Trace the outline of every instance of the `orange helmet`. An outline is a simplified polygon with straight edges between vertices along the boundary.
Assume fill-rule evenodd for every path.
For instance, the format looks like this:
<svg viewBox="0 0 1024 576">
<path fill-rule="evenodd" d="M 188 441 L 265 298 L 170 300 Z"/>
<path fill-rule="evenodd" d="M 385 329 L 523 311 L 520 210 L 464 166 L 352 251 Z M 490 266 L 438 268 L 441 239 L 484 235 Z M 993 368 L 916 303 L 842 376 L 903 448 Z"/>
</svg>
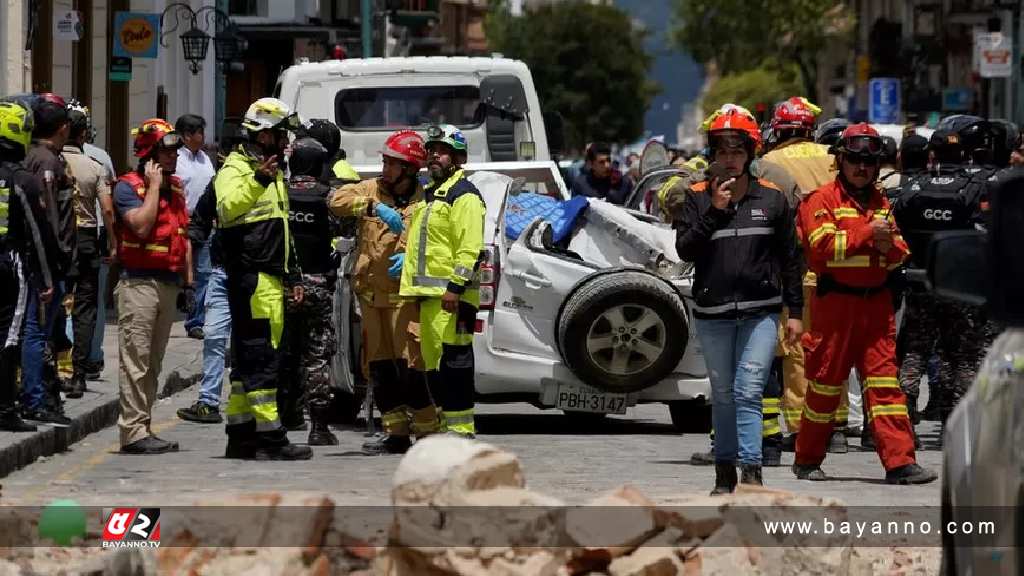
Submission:
<svg viewBox="0 0 1024 576">
<path fill-rule="evenodd" d="M 401 130 L 393 133 L 386 140 L 382 155 L 398 159 L 411 164 L 421 169 L 427 163 L 427 154 L 425 148 L 424 139 L 416 132 L 412 130 Z"/>
<path fill-rule="evenodd" d="M 707 131 L 709 147 L 713 150 L 719 146 L 733 147 L 744 146 L 752 157 L 761 140 L 760 130 L 755 119 L 741 110 L 733 108 L 726 111 L 713 118 Z"/>
<path fill-rule="evenodd" d="M 149 157 L 154 151 L 154 147 L 161 148 L 180 148 L 183 144 L 181 138 L 174 130 L 173 126 L 164 119 L 152 118 L 142 122 L 139 128 L 133 130 L 132 133 L 135 137 L 134 142 L 134 156 L 141 158 Z"/>
</svg>

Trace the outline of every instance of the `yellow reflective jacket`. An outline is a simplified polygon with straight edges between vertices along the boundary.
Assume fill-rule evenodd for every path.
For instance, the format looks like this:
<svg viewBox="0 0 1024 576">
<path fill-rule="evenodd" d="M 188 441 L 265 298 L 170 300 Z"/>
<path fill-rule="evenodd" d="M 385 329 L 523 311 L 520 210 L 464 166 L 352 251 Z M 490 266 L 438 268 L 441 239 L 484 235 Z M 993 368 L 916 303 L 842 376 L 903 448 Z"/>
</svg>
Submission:
<svg viewBox="0 0 1024 576">
<path fill-rule="evenodd" d="M 298 272 L 294 259 L 288 222 L 289 211 L 288 192 L 282 171 L 278 171 L 274 180 L 265 186 L 257 179 L 255 169 L 256 161 L 236 150 L 229 155 L 214 180 L 217 208 L 217 224 L 227 268 L 236 268 L 250 272 L 263 272 L 277 276 L 293 275 Z"/>
<path fill-rule="evenodd" d="M 790 140 L 780 144 L 763 156 L 764 160 L 771 162 L 780 166 L 789 174 L 799 187 L 801 192 L 804 197 L 824 185 L 834 180 L 836 175 L 834 164 L 834 158 L 829 152 L 828 146 L 808 141 Z"/>
<path fill-rule="evenodd" d="M 479 190 L 465 178 L 464 171 L 460 169 L 443 183 L 432 182 L 425 191 L 425 202 L 416 206 L 407 235 L 406 257 L 402 273 L 400 295 L 406 297 L 439 297 L 448 291 L 462 295 L 462 299 L 474 305 L 479 304 L 479 293 L 476 280 L 477 270 L 483 245 L 483 234 L 486 208 Z"/>
<path fill-rule="evenodd" d="M 335 177 L 343 181 L 352 182 L 357 182 L 361 180 L 361 178 L 357 171 L 344 159 L 340 159 L 332 166 L 332 171 Z"/>
</svg>

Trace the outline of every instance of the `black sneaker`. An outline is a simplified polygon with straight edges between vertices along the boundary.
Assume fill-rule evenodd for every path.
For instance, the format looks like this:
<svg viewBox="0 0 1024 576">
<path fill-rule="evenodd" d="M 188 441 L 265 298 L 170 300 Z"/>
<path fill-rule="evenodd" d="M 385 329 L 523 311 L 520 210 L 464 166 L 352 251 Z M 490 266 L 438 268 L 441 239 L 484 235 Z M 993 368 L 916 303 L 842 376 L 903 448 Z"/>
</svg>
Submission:
<svg viewBox="0 0 1024 576">
<path fill-rule="evenodd" d="M 61 413 L 52 410 L 44 409 L 37 409 L 35 410 L 27 409 L 23 411 L 22 416 L 25 420 L 47 423 L 63 427 L 70 426 L 72 420 Z"/>
<path fill-rule="evenodd" d="M 204 330 L 200 327 L 194 327 L 187 330 L 187 336 L 192 339 L 200 340 L 204 340 Z"/>
<path fill-rule="evenodd" d="M 885 478 L 887 484 L 905 485 L 916 484 L 925 484 L 935 481 L 939 476 L 932 470 L 926 469 L 915 463 L 910 464 L 888 471 Z"/>
<path fill-rule="evenodd" d="M 827 476 L 820 468 L 820 466 L 810 465 L 802 465 L 794 464 L 791 469 L 798 479 L 814 481 L 822 481 L 829 480 Z"/>
<path fill-rule="evenodd" d="M 152 455 L 178 451 L 178 444 L 175 442 L 169 442 L 158 438 L 154 436 L 148 436 L 144 438 L 121 448 L 120 453 L 138 455 Z"/>
<path fill-rule="evenodd" d="M 14 432 L 32 432 L 37 430 L 37 426 L 26 423 L 14 409 L 3 412 L 0 416 L 0 430 Z"/>
<path fill-rule="evenodd" d="M 381 435 L 364 443 L 361 447 L 362 453 L 366 455 L 403 454 L 407 452 L 411 446 L 411 441 L 409 436 L 389 435 Z"/>
<path fill-rule="evenodd" d="M 198 401 L 191 406 L 177 410 L 177 416 L 183 420 L 200 423 L 217 424 L 221 423 L 223 420 L 218 408 Z"/>
<path fill-rule="evenodd" d="M 844 454 L 848 452 L 848 443 L 845 435 L 841 430 L 837 430 L 832 433 L 828 447 L 827 452 L 834 454 Z"/>
<path fill-rule="evenodd" d="M 289 444 L 279 447 L 260 447 L 255 450 L 252 457 L 256 460 L 307 460 L 311 458 L 313 454 L 311 448 L 303 445 Z"/>
<path fill-rule="evenodd" d="M 64 392 L 65 398 L 74 399 L 78 399 L 83 397 L 86 390 L 86 380 L 84 376 L 80 375 L 76 375 L 70 379 L 62 382 L 62 391 Z"/>
<path fill-rule="evenodd" d="M 104 363 L 102 362 L 97 363 L 93 362 L 89 362 L 84 366 L 85 378 L 88 381 L 97 381 L 101 379 L 104 368 Z"/>
</svg>

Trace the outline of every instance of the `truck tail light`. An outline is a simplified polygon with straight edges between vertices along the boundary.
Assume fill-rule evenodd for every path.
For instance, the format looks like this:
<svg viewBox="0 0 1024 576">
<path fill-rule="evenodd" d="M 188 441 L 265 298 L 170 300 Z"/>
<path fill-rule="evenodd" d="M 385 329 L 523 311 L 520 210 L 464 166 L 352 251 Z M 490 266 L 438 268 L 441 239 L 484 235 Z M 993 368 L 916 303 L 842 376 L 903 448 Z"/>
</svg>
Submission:
<svg viewBox="0 0 1024 576">
<path fill-rule="evenodd" d="M 479 277 L 480 291 L 480 309 L 485 310 L 493 310 L 496 299 L 499 274 L 498 260 L 497 253 L 497 246 L 493 244 L 487 244 L 483 250 L 483 256 L 478 273 Z"/>
</svg>

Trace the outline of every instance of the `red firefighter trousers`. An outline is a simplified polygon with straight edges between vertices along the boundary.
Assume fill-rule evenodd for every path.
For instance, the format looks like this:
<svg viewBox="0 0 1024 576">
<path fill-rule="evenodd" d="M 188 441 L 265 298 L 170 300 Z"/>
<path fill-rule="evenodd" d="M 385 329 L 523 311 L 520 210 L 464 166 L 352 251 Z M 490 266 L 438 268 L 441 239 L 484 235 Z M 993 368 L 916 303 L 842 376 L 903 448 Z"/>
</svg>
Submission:
<svg viewBox="0 0 1024 576">
<path fill-rule="evenodd" d="M 852 368 L 856 367 L 863 380 L 863 391 L 870 429 L 881 461 L 887 471 L 915 462 L 913 435 L 904 395 L 899 386 L 895 356 L 895 321 L 891 295 L 887 289 L 872 295 L 862 296 L 834 292 L 821 296 L 815 295 L 811 300 L 813 328 L 802 336 L 808 385 L 796 448 L 795 464 L 817 466 L 823 462 L 833 427 L 833 418 L 844 392 L 843 384 Z"/>
</svg>

